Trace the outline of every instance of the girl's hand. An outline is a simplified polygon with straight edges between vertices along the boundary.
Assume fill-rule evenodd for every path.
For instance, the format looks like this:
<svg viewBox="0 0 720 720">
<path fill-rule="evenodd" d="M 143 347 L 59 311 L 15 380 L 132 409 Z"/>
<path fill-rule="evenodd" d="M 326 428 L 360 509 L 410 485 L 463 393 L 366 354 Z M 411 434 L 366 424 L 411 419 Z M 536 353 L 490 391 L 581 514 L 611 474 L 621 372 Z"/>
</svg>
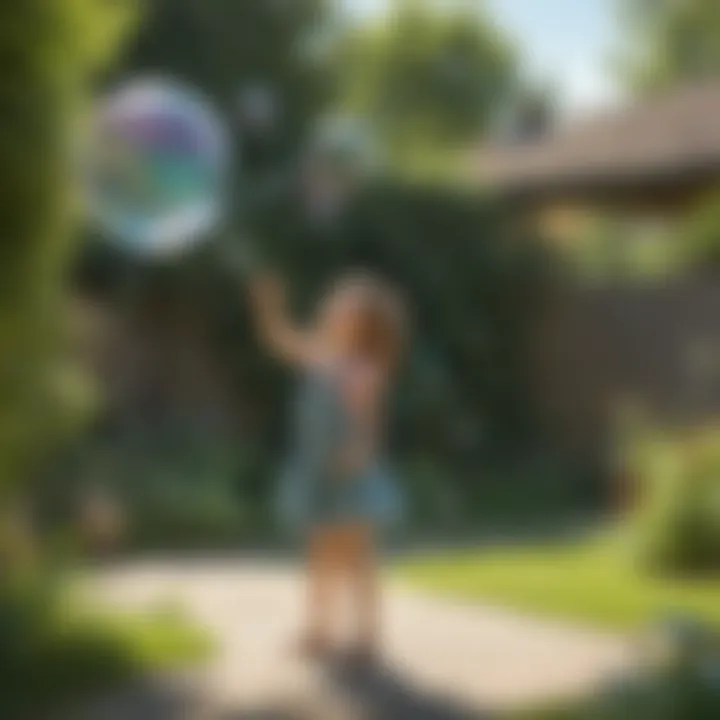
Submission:
<svg viewBox="0 0 720 720">
<path fill-rule="evenodd" d="M 281 279 L 272 273 L 262 273 L 249 280 L 249 290 L 251 301 L 255 314 L 260 336 L 272 352 L 281 359 L 290 363 L 307 365 L 314 362 L 315 346 L 312 337 L 297 328 L 288 316 L 287 312 L 285 287 Z"/>
</svg>

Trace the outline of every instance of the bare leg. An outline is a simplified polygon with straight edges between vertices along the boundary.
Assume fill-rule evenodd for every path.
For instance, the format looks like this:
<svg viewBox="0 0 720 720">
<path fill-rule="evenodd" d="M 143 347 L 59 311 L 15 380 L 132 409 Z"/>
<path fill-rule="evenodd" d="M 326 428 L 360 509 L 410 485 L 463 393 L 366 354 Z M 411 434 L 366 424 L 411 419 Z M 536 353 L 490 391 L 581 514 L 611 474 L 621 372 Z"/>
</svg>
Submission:
<svg viewBox="0 0 720 720">
<path fill-rule="evenodd" d="M 302 649 L 305 654 L 313 656 L 323 655 L 328 649 L 330 637 L 330 624 L 332 617 L 333 584 L 335 569 L 335 560 L 332 536 L 325 530 L 316 530 L 310 538 L 307 563 L 307 629 L 304 636 Z"/>
<path fill-rule="evenodd" d="M 348 531 L 349 559 L 351 563 L 349 568 L 357 611 L 358 649 L 363 655 L 374 655 L 379 644 L 380 626 L 380 592 L 377 565 L 371 528 L 359 524 Z"/>
</svg>

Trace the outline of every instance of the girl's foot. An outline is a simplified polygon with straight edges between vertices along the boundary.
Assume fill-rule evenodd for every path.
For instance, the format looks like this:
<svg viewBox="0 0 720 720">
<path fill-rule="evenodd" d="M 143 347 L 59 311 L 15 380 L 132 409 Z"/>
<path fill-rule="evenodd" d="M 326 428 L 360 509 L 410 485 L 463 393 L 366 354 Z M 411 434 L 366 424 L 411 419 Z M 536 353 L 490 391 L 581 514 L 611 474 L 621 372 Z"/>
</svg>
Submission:
<svg viewBox="0 0 720 720">
<path fill-rule="evenodd" d="M 379 662 L 379 651 L 375 642 L 361 642 L 351 647 L 347 655 L 348 660 L 352 666 L 363 668 L 374 667 Z"/>
<path fill-rule="evenodd" d="M 312 636 L 304 636 L 296 646 L 297 653 L 302 657 L 309 660 L 324 660 L 330 655 L 331 651 L 330 645 L 324 638 Z"/>
</svg>

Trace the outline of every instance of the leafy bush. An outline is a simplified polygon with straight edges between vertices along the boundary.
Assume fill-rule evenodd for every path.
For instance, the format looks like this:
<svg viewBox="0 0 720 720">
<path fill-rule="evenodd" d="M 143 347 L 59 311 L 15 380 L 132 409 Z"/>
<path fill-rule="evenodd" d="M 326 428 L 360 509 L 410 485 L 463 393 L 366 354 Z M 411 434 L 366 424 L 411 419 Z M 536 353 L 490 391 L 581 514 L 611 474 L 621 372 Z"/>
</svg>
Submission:
<svg viewBox="0 0 720 720">
<path fill-rule="evenodd" d="M 116 448 L 105 454 L 99 462 L 92 463 L 85 469 L 88 485 L 105 488 L 111 498 L 115 498 L 124 517 L 125 543 L 133 548 L 162 547 L 201 547 L 224 546 L 235 543 L 248 533 L 254 509 L 250 499 L 242 496 L 238 484 L 256 469 L 235 451 L 218 443 L 197 442 L 183 447 L 175 446 L 170 450 L 152 446 L 134 454 L 118 452 Z"/>
<path fill-rule="evenodd" d="M 129 509 L 130 518 L 130 543 L 144 547 L 153 546 L 192 547 L 228 544 L 242 537 L 245 526 L 245 518 L 241 511 L 236 497 L 231 488 L 220 482 L 203 484 L 186 482 L 181 477 L 152 482 L 143 500 L 134 499 Z"/>
<path fill-rule="evenodd" d="M 103 3 L 93 0 L 48 3 L 41 0 L 28 0 L 7 9 L 6 26 L 14 29 L 0 35 L 0 55 L 13 60 L 0 66 L 0 100 L 5 118 L 0 133 L 0 169 L 4 183 L 0 203 L 3 243 L 0 267 L 0 325 L 4 349 L 0 363 L 0 487 L 16 487 L 32 470 L 36 461 L 52 444 L 68 419 L 65 401 L 72 402 L 67 381 L 57 380 L 64 363 L 62 310 L 66 293 L 74 214 L 73 169 L 68 161 L 68 147 L 92 76 L 112 56 L 131 19 L 130 3 Z"/>
<path fill-rule="evenodd" d="M 634 458 L 634 471 L 638 482 L 639 500 L 631 521 L 635 557 L 644 565 L 651 568 L 674 571 L 689 571 L 720 566 L 720 437 L 717 429 L 711 428 L 672 434 L 655 434 L 638 440 Z"/>
<path fill-rule="evenodd" d="M 437 491 L 417 489 L 428 498 L 419 500 L 418 514 L 447 524 L 454 511 L 449 505 L 460 504 L 466 517 L 467 501 L 489 465 L 503 476 L 502 461 L 514 457 L 535 439 L 527 344 L 545 279 L 545 259 L 538 244 L 495 205 L 473 194 L 446 189 L 377 183 L 365 188 L 333 224 L 316 223 L 299 207 L 294 194 L 251 206 L 247 220 L 258 240 L 256 251 L 286 276 L 298 318 L 307 316 L 329 283 L 350 268 L 367 268 L 393 280 L 407 297 L 412 317 L 411 343 L 398 378 L 390 430 L 393 457 L 410 458 L 412 464 L 432 465 L 445 500 L 438 518 L 430 496 Z M 206 337 L 227 371 L 232 408 L 241 418 L 239 444 L 254 447 L 253 469 L 233 469 L 246 527 L 254 534 L 268 528 L 274 472 L 285 450 L 290 379 L 259 346 L 238 283 L 207 249 L 161 269 L 143 269 L 136 279 L 143 289 L 184 297 L 193 287 L 193 309 L 202 314 Z M 185 439 L 171 446 L 172 468 L 166 470 L 165 452 L 148 451 L 137 469 L 114 471 L 122 488 L 136 476 L 143 487 L 172 481 L 211 486 L 213 473 L 186 461 Z M 127 435 L 149 436 L 158 429 L 149 426 L 142 406 L 119 417 L 117 433 L 110 439 L 114 458 L 127 458 L 128 451 L 119 445 Z M 532 473 L 513 473 L 517 482 L 533 483 Z M 414 493 L 414 470 L 407 472 L 408 491 Z M 122 263 L 110 264 L 110 272 L 122 272 Z M 429 473 L 421 468 L 418 487 Z"/>
<path fill-rule="evenodd" d="M 42 706 L 72 700 L 81 694 L 126 681 L 145 672 L 203 658 L 211 648 L 208 638 L 177 615 L 159 611 L 148 615 L 115 617 L 85 608 L 69 594 L 63 581 L 44 572 L 38 576 L 18 578 L 5 582 L 0 590 L 0 674 L 3 690 L 0 696 L 0 717 L 14 717 L 25 712 L 43 709 Z"/>
<path fill-rule="evenodd" d="M 717 269 L 720 265 L 720 208 L 719 197 L 715 195 L 701 202 L 695 210 L 690 215 L 680 231 L 679 245 L 685 249 L 685 254 L 689 264 L 695 267 Z"/>
<path fill-rule="evenodd" d="M 401 465 L 401 470 L 406 496 L 406 510 L 409 529 L 413 528 L 458 529 L 462 522 L 467 520 L 467 509 L 458 494 L 457 481 L 448 473 L 447 469 L 428 458 L 420 457 Z"/>
</svg>

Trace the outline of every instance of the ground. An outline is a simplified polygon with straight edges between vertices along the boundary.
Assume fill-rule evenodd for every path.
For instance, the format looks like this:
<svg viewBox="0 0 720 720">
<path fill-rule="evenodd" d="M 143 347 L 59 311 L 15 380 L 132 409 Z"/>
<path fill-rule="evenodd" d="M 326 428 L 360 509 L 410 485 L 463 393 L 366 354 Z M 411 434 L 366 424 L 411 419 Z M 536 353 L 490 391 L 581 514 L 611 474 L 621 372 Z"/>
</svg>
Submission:
<svg viewBox="0 0 720 720">
<path fill-rule="evenodd" d="M 219 639 L 219 652 L 206 668 L 170 678 L 156 678 L 139 687 L 90 703 L 85 710 L 73 712 L 73 720 L 284 720 L 366 718 L 453 720 L 486 716 L 519 704 L 579 693 L 632 663 L 631 643 L 622 637 L 534 619 L 495 608 L 435 599 L 392 584 L 387 591 L 386 632 L 386 670 L 362 677 L 339 668 L 309 667 L 292 654 L 292 642 L 299 626 L 303 595 L 299 570 L 290 564 L 268 560 L 202 559 L 135 563 L 103 571 L 95 583 L 106 600 L 126 608 L 167 601 L 181 604 Z"/>
</svg>

